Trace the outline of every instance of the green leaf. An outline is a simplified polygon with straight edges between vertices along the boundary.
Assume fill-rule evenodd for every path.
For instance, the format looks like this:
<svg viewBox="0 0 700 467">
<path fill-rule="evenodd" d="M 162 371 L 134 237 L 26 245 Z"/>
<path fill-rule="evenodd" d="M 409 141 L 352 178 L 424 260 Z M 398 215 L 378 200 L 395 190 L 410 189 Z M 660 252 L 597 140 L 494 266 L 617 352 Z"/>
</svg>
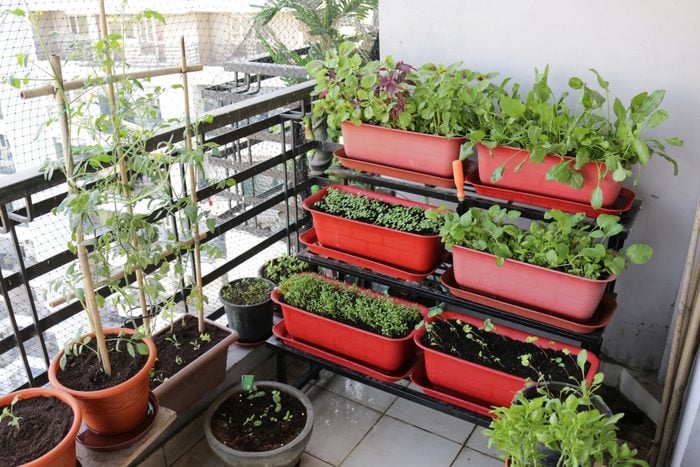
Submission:
<svg viewBox="0 0 700 467">
<path fill-rule="evenodd" d="M 648 163 L 650 155 L 649 153 L 649 149 L 646 143 L 637 138 L 632 138 L 632 145 L 639 159 L 639 161 L 642 165 L 646 165 Z"/>
<path fill-rule="evenodd" d="M 589 70 L 595 74 L 597 78 L 598 83 L 601 88 L 607 91 L 609 90 L 609 82 L 603 79 L 601 75 L 600 75 L 596 69 L 590 68 Z"/>
<path fill-rule="evenodd" d="M 652 258 L 653 254 L 653 249 L 649 245 L 643 244 L 634 244 L 629 246 L 626 250 L 626 254 L 630 261 L 634 264 L 643 264 L 647 262 Z"/>
<path fill-rule="evenodd" d="M 660 109 L 653 112 L 650 116 L 648 120 L 647 124 L 649 128 L 656 128 L 668 118 L 668 112 L 662 109 Z"/>
<path fill-rule="evenodd" d="M 26 67 L 28 63 L 28 55 L 25 53 L 18 53 L 17 55 L 16 53 L 17 62 L 19 66 Z"/>
<path fill-rule="evenodd" d="M 361 87 L 365 89 L 369 89 L 373 87 L 375 84 L 377 80 L 377 76 L 373 74 L 369 74 L 371 75 L 367 75 L 362 78 L 360 83 Z"/>
<path fill-rule="evenodd" d="M 583 370 L 587 361 L 587 351 L 584 349 L 582 349 L 577 356 L 577 365 Z"/>
<path fill-rule="evenodd" d="M 12 14 L 19 17 L 25 16 L 25 11 L 19 8 L 17 8 L 13 10 L 8 10 L 8 13 Z"/>
<path fill-rule="evenodd" d="M 665 141 L 669 144 L 674 146 L 679 147 L 683 146 L 684 143 L 683 140 L 677 137 L 670 137 L 665 139 Z"/>
<path fill-rule="evenodd" d="M 612 175 L 613 179 L 617 182 L 621 182 L 623 181 L 632 174 L 631 171 L 625 169 L 621 166 L 618 167 L 618 168 L 614 170 Z"/>
<path fill-rule="evenodd" d="M 518 118 L 522 116 L 525 112 L 526 108 L 524 104 L 518 99 L 507 97 L 501 97 L 500 102 L 501 108 L 503 113 L 508 116 Z"/>
<path fill-rule="evenodd" d="M 600 187 L 596 187 L 592 192 L 591 197 L 591 206 L 595 209 L 599 209 L 602 207 L 603 201 L 603 195 L 602 191 Z"/>
<path fill-rule="evenodd" d="M 571 77 L 573 78 L 570 78 L 568 84 L 572 89 L 576 89 L 577 90 L 582 88 L 583 86 L 583 81 L 579 78 L 575 77 Z"/>
<path fill-rule="evenodd" d="M 498 166 L 492 173 L 490 178 L 492 183 L 497 183 L 503 176 L 505 168 L 505 164 L 501 164 L 503 165 Z"/>
</svg>

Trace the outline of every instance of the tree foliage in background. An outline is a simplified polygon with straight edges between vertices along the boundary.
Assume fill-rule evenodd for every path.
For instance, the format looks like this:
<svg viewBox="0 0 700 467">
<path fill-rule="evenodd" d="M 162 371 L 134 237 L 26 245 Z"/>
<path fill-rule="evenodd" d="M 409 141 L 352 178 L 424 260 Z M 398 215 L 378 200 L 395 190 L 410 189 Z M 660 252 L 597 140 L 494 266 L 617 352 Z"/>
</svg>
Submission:
<svg viewBox="0 0 700 467">
<path fill-rule="evenodd" d="M 259 10 L 255 17 L 256 34 L 263 43 L 274 62 L 304 66 L 311 60 L 324 58 L 326 50 L 334 50 L 345 41 L 350 40 L 356 43 L 366 59 L 368 59 L 377 34 L 376 28 L 371 24 L 363 23 L 377 12 L 378 0 L 267 0 L 265 4 L 256 6 Z M 306 55 L 290 49 L 278 39 L 270 41 L 263 37 L 263 28 L 283 11 L 288 11 L 305 27 L 310 38 Z M 349 24 L 353 24 L 357 33 L 353 36 L 347 36 L 341 32 L 341 28 Z"/>
</svg>

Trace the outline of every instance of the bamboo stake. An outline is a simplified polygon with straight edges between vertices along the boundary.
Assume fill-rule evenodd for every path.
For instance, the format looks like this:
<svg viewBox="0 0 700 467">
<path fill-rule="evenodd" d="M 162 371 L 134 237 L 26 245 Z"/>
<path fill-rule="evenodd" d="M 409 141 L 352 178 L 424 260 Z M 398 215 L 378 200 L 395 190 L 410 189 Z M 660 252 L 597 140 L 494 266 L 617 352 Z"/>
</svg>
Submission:
<svg viewBox="0 0 700 467">
<path fill-rule="evenodd" d="M 198 318 L 198 329 L 199 333 L 204 333 L 203 292 L 202 272 L 201 263 L 201 252 L 199 226 L 196 220 L 192 226 L 193 230 L 194 246 L 194 260 L 196 284 L 196 307 Z M 181 68 L 183 88 L 185 120 L 185 135 L 184 139 L 186 151 L 191 153 L 192 149 L 192 140 L 191 123 L 189 103 L 189 96 L 185 42 L 184 36 L 181 36 L 180 44 L 181 48 Z M 191 163 L 188 166 L 188 175 L 191 197 L 194 206 L 197 206 L 197 196 L 196 169 L 195 164 Z"/>
<path fill-rule="evenodd" d="M 77 255 L 83 276 L 83 281 L 86 309 L 96 340 L 100 357 L 105 374 L 111 375 L 111 365 L 96 298 L 94 284 L 87 250 L 85 246 L 82 226 L 80 223 L 76 228 Z M 68 114 L 65 101 L 65 94 L 62 85 L 63 81 L 60 57 L 53 55 L 50 60 L 58 90 L 55 96 L 59 113 L 62 145 L 64 158 L 68 189 L 70 193 L 76 193 L 77 187 L 74 178 L 74 165 L 72 153 Z"/>
<path fill-rule="evenodd" d="M 123 195 L 126 201 L 126 206 L 129 216 L 133 216 L 133 204 L 129 187 L 129 178 L 127 170 L 125 157 L 123 151 L 119 134 L 120 125 L 116 116 L 117 108 L 114 87 L 114 83 L 112 65 L 108 65 L 104 68 L 108 78 L 107 83 L 107 91 L 111 117 L 114 142 L 118 160 L 118 167 Z M 136 265 L 135 270 L 139 302 L 143 319 L 143 325 L 146 336 L 151 334 L 151 326 L 144 286 L 144 277 L 143 270 Z M 100 17 L 102 40 L 108 41 L 108 33 L 105 9 L 104 0 L 100 0 Z M 138 238 L 135 234 L 131 240 L 131 244 L 134 249 L 138 249 Z M 105 57 L 107 63 L 111 62 L 109 48 L 105 48 Z"/>
<path fill-rule="evenodd" d="M 679 361 L 680 344 L 685 339 L 687 327 L 689 304 L 694 301 L 694 297 L 689 298 L 691 283 L 697 283 L 697 278 L 692 282 L 694 260 L 700 237 L 700 200 L 697 206 L 688 250 L 681 280 L 678 307 L 678 313 L 674 330 L 667 369 L 665 377 L 660 416 L 657 422 L 657 428 L 650 454 L 651 466 L 656 463 L 658 452 L 667 418 Z"/>
<path fill-rule="evenodd" d="M 166 68 L 152 69 L 103 77 L 93 81 L 80 80 L 66 81 L 63 86 L 63 91 L 69 91 L 116 82 L 128 79 L 141 79 L 150 78 L 174 74 L 183 72 L 181 67 L 170 67 Z M 45 85 L 37 87 L 25 89 L 20 91 L 20 98 L 27 99 L 46 96 L 51 96 L 55 94 L 58 89 L 53 85 Z M 203 65 L 192 65 L 187 67 L 187 72 L 203 71 Z"/>
</svg>

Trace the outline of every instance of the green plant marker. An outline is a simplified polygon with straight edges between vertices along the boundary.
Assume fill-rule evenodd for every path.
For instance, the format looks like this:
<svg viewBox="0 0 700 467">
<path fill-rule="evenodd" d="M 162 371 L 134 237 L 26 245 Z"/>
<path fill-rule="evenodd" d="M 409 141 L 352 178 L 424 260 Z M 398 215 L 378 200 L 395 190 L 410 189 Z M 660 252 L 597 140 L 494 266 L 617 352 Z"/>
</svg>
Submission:
<svg viewBox="0 0 700 467">
<path fill-rule="evenodd" d="M 248 374 L 244 375 L 242 375 L 242 387 L 244 391 L 251 391 L 254 385 L 254 375 Z"/>
</svg>

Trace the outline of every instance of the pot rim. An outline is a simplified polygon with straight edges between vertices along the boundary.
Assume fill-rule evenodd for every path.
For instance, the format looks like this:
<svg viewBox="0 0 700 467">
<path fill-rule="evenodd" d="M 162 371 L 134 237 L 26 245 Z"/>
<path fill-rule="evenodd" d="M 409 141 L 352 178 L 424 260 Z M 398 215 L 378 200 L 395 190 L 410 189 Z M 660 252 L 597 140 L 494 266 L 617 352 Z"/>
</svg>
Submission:
<svg viewBox="0 0 700 467">
<path fill-rule="evenodd" d="M 304 209 L 312 214 L 326 216 L 348 222 L 353 225 L 370 227 L 389 232 L 398 233 L 419 239 L 435 239 L 440 237 L 440 234 L 428 235 L 424 235 L 411 232 L 407 232 L 377 225 L 346 218 L 338 215 L 326 213 L 313 208 L 313 204 L 323 198 L 330 188 L 334 188 L 347 193 L 364 195 L 372 199 L 378 199 L 385 202 L 387 201 L 371 196 L 378 193 L 349 185 L 329 185 L 324 187 L 316 193 L 306 198 L 301 204 Z M 434 209 L 439 210 L 439 207 L 417 202 L 406 200 L 400 200 L 402 203 L 386 203 L 389 204 L 400 205 L 407 207 L 418 206 L 425 210 Z M 404 201 L 411 204 L 403 204 Z"/>
<path fill-rule="evenodd" d="M 82 413 L 79 403 L 71 394 L 52 387 L 39 387 L 25 389 L 13 392 L 1 397 L 0 398 L 0 405 L 4 405 L 6 400 L 11 402 L 16 395 L 28 395 L 30 399 L 37 397 L 53 397 L 58 399 L 67 404 L 71 409 L 73 413 L 73 421 L 66 436 L 50 450 L 41 456 L 24 464 L 25 467 L 30 467 L 42 465 L 43 459 L 54 455 L 59 451 L 64 449 L 69 445 L 74 442 L 82 422 Z"/>
<path fill-rule="evenodd" d="M 93 391 L 84 391 L 76 390 L 66 387 L 58 381 L 59 361 L 65 350 L 60 351 L 51 363 L 49 369 L 48 374 L 51 385 L 79 399 L 99 399 L 113 396 L 117 393 L 127 390 L 136 381 L 145 376 L 147 378 L 149 373 L 155 362 L 156 356 L 156 348 L 151 336 L 145 336 L 142 341 L 149 347 L 149 354 L 145 365 L 133 376 L 127 380 L 115 386 Z M 105 335 L 113 335 L 123 331 L 127 334 L 135 334 L 136 330 L 125 328 L 108 328 L 103 330 Z M 89 335 L 94 338 L 95 334 L 91 333 L 82 334 L 81 338 Z"/>
<path fill-rule="evenodd" d="M 411 134 L 420 135 L 426 137 L 439 139 L 446 140 L 451 140 L 465 142 L 468 140 L 465 136 L 444 136 L 436 134 L 424 133 L 396 128 L 390 128 L 372 124 L 362 122 L 358 125 L 349 120 L 344 120 L 346 121 L 341 122 L 341 130 L 344 125 L 352 125 L 356 127 L 367 126 L 365 127 L 370 127 L 384 131 L 391 132 L 406 134 L 406 133 Z"/>
<path fill-rule="evenodd" d="M 220 395 L 210 406 L 207 410 L 204 417 L 204 428 L 205 436 L 208 441 L 217 443 L 220 449 L 230 454 L 254 458 L 265 458 L 292 449 L 304 440 L 313 427 L 314 421 L 314 411 L 313 406 L 307 395 L 298 389 L 290 385 L 273 381 L 263 381 L 255 382 L 255 387 L 260 387 L 275 388 L 292 395 L 300 401 L 304 406 L 306 410 L 306 421 L 304 427 L 298 435 L 290 442 L 280 447 L 273 450 L 254 452 L 235 450 L 218 441 L 211 430 L 211 420 L 216 409 L 227 399 L 232 395 L 244 391 L 240 385 L 230 388 Z"/>
<path fill-rule="evenodd" d="M 502 267 L 504 267 L 509 262 L 524 266 L 552 274 L 561 275 L 579 280 L 585 282 L 589 282 L 599 284 L 612 282 L 617 279 L 617 275 L 611 273 L 606 279 L 593 279 L 587 278 L 573 274 L 555 270 L 541 266 L 535 265 L 514 259 L 504 257 L 505 261 Z M 483 256 L 487 256 L 494 259 L 494 264 L 497 256 L 490 253 L 459 245 L 453 245 L 453 252 L 455 248 L 465 250 L 466 252 L 478 254 Z"/>
<path fill-rule="evenodd" d="M 507 145 L 499 144 L 493 149 L 499 148 L 503 148 L 515 151 L 517 152 L 513 156 L 517 155 L 522 152 L 529 156 L 530 152 L 528 149 L 524 148 L 515 147 Z M 548 153 L 544 155 L 553 157 L 560 158 L 567 160 L 575 160 L 575 156 L 569 155 L 562 155 L 554 153 Z M 492 154 L 491 149 L 486 146 L 482 143 L 476 141 L 477 150 L 488 151 L 489 156 L 493 158 Z M 608 171 L 607 165 L 603 162 L 597 161 L 588 161 L 584 166 L 589 164 L 593 165 L 597 165 L 604 169 L 604 170 Z M 539 162 L 529 161 L 536 164 Z M 615 182 L 620 184 L 623 182 Z"/>
<path fill-rule="evenodd" d="M 259 281 L 263 281 L 267 282 L 270 287 L 270 293 L 275 290 L 277 286 L 274 282 L 270 281 L 270 280 L 260 276 L 247 276 L 245 277 L 238 278 L 229 282 L 219 290 L 219 298 L 222 303 L 232 306 L 242 308 L 256 307 L 268 303 L 270 300 L 269 294 L 267 299 L 257 303 L 244 305 L 245 304 L 238 304 L 225 299 L 222 294 L 223 289 L 228 285 L 232 285 L 245 279 L 254 279 Z"/>
</svg>

